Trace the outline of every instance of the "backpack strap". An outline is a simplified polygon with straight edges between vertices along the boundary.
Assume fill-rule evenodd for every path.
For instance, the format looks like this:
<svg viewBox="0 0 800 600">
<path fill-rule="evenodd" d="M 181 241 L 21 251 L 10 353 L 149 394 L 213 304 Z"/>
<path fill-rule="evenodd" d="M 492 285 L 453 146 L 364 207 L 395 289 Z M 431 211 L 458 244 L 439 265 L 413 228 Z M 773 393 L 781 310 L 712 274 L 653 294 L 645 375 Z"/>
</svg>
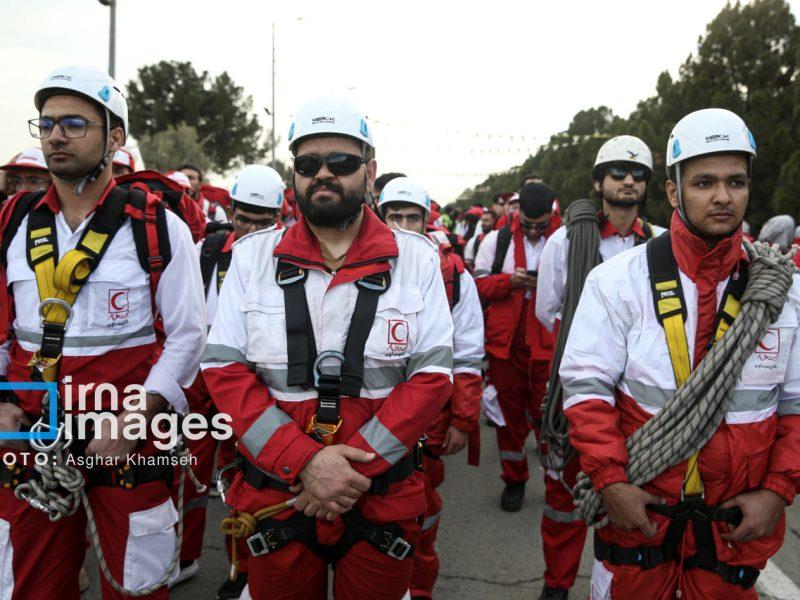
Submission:
<svg viewBox="0 0 800 600">
<path fill-rule="evenodd" d="M 491 275 L 496 275 L 501 273 L 504 262 L 509 249 L 512 237 L 511 230 L 511 224 L 509 223 L 498 231 L 497 242 L 495 257 L 491 270 Z"/>
<path fill-rule="evenodd" d="M 200 260 L 201 273 L 206 295 L 207 297 L 209 290 L 211 281 L 216 267 L 221 261 L 222 255 L 222 251 L 228 236 L 228 232 L 218 232 L 206 237 L 203 242 L 201 249 Z M 228 253 L 228 259 L 226 265 L 219 264 L 218 273 L 219 280 L 220 270 L 226 271 L 230 264 L 230 253 Z M 221 284 L 218 280 L 218 291 Z M 222 274 L 223 279 L 225 274 Z"/>
<path fill-rule="evenodd" d="M 127 214 L 131 217 L 132 230 L 138 257 L 141 267 L 150 277 L 151 298 L 154 314 L 156 310 L 156 293 L 161 275 L 168 265 L 171 259 L 171 248 L 166 217 L 166 209 L 164 204 L 155 194 L 148 194 L 137 188 L 132 188 L 128 194 Z"/>
<path fill-rule="evenodd" d="M 2 232 L 2 242 L 0 242 L 0 262 L 3 266 L 7 265 L 7 255 L 8 249 L 12 241 L 22 222 L 31 210 L 34 205 L 43 197 L 46 192 L 41 192 L 25 193 L 17 199 L 8 223 Z"/>
</svg>

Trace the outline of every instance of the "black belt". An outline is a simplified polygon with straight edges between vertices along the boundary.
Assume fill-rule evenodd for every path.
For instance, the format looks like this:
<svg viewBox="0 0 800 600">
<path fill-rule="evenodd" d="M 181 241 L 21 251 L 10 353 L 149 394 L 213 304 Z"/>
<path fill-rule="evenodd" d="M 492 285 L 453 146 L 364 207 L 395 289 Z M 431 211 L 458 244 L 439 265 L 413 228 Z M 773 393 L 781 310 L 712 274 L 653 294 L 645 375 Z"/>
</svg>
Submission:
<svg viewBox="0 0 800 600">
<path fill-rule="evenodd" d="M 168 487 L 172 487 L 175 468 L 171 465 L 150 465 L 126 464 L 117 468 L 92 468 L 87 471 L 87 486 L 99 485 L 113 487 L 122 487 L 126 489 L 131 489 L 142 484 L 158 481 L 165 481 Z"/>
<path fill-rule="evenodd" d="M 679 559 L 679 547 L 689 521 L 692 522 L 697 551 L 693 556 L 683 559 L 683 569 L 699 568 L 716 573 L 726 582 L 749 589 L 755 584 L 760 572 L 755 567 L 731 565 L 718 560 L 711 524 L 712 520 L 737 525 L 742 521 L 742 512 L 738 507 L 726 508 L 705 505 L 701 497 L 687 499 L 675 505 L 651 504 L 647 505 L 648 510 L 671 518 L 662 546 L 623 547 L 605 542 L 596 533 L 594 537 L 595 559 L 604 560 L 614 565 L 631 565 L 647 570 L 665 562 Z"/>
<path fill-rule="evenodd" d="M 368 493 L 376 495 L 385 495 L 392 484 L 405 480 L 416 471 L 422 469 L 422 444 L 418 443 L 414 450 L 392 466 L 383 474 L 373 477 Z M 240 466 L 247 484 L 258 490 L 268 487 L 289 493 L 289 485 L 276 477 L 266 473 L 253 464 L 243 456 L 239 455 L 236 460 L 240 462 Z"/>
<path fill-rule="evenodd" d="M 316 519 L 297 512 L 286 520 L 268 519 L 259 522 L 254 534 L 246 540 L 252 556 L 259 556 L 280 550 L 292 541 L 298 541 L 331 563 L 343 557 L 355 543 L 365 540 L 380 552 L 398 560 L 403 560 L 413 554 L 414 546 L 405 540 L 400 526 L 392 523 L 382 524 L 367 520 L 355 506 L 342 516 L 345 527 L 345 531 L 339 541 L 333 546 L 319 544 L 316 533 Z"/>
</svg>

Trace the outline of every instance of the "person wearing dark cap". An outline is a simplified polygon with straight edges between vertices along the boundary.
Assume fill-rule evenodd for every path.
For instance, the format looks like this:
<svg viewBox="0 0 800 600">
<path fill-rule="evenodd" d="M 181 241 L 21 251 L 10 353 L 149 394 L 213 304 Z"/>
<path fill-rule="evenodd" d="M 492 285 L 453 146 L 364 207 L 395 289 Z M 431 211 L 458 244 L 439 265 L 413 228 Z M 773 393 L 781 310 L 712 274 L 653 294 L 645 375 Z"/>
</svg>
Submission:
<svg viewBox="0 0 800 600">
<path fill-rule="evenodd" d="M 475 281 L 481 298 L 488 306 L 485 348 L 489 358 L 489 375 L 498 392 L 498 399 L 505 423 L 498 423 L 496 430 L 502 468 L 502 478 L 506 486 L 501 498 L 501 508 L 509 513 L 520 510 L 529 473 L 524 446 L 527 435 L 535 425 L 549 373 L 549 352 L 541 348 L 545 360 L 531 362 L 531 341 L 540 346 L 543 337 L 550 338 L 533 314 L 540 257 L 547 238 L 561 223 L 551 212 L 555 195 L 551 189 L 540 183 L 530 183 L 522 189 L 519 200 L 520 208 L 507 225 L 486 235 L 481 244 L 475 259 Z"/>
</svg>

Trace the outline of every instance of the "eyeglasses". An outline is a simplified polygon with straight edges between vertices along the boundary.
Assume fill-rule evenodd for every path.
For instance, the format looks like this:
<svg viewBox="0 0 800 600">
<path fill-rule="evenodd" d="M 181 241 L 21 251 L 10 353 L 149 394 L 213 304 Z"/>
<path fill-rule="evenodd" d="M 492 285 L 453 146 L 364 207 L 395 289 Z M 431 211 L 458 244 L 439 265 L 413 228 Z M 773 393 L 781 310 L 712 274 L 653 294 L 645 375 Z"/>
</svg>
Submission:
<svg viewBox="0 0 800 600">
<path fill-rule="evenodd" d="M 641 182 L 647 180 L 647 169 L 644 167 L 633 167 L 611 166 L 606 169 L 606 173 L 612 177 L 615 181 L 621 181 L 625 179 L 630 173 L 635 182 Z"/>
<path fill-rule="evenodd" d="M 237 226 L 243 229 L 248 229 L 254 226 L 256 230 L 260 230 L 268 228 L 275 224 L 276 218 L 272 216 L 256 220 L 238 214 L 234 216 Z"/>
<path fill-rule="evenodd" d="M 339 176 L 349 175 L 356 172 L 362 164 L 368 163 L 368 159 L 364 157 L 357 155 L 345 153 L 333 153 L 323 157 L 312 155 L 305 155 L 297 156 L 294 160 L 294 167 L 295 173 L 305 177 L 314 177 L 320 170 L 324 163 L 332 174 Z"/>
<path fill-rule="evenodd" d="M 47 179 L 35 176 L 29 177 L 21 177 L 15 174 L 9 174 L 6 179 L 6 184 L 9 189 L 18 190 L 23 189 L 27 191 L 38 191 L 47 189 L 51 182 Z"/>
<path fill-rule="evenodd" d="M 529 223 L 524 221 L 520 218 L 520 228 L 525 231 L 530 231 L 528 230 L 534 229 L 538 231 L 545 231 L 549 228 L 551 223 L 551 218 L 541 223 Z"/>
<path fill-rule="evenodd" d="M 34 138 L 41 139 L 46 139 L 51 135 L 57 124 L 64 137 L 72 139 L 85 137 L 89 125 L 101 125 L 100 123 L 78 116 L 69 116 L 58 119 L 53 119 L 45 117 L 28 120 L 30 133 Z"/>
</svg>

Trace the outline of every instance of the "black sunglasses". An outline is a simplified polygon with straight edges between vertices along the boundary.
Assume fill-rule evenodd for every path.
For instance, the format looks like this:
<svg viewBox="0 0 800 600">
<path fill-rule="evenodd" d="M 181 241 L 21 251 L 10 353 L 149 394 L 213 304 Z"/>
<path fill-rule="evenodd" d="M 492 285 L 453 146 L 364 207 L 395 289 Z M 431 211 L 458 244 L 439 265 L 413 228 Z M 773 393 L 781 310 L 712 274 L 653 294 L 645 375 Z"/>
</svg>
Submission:
<svg viewBox="0 0 800 600">
<path fill-rule="evenodd" d="M 324 157 L 313 155 L 305 155 L 297 156 L 294 160 L 294 167 L 295 173 L 305 177 L 314 177 L 320 170 L 324 163 L 332 174 L 339 176 L 349 175 L 356 172 L 362 165 L 368 162 L 366 158 L 358 155 L 343 153 L 333 153 Z"/>
<path fill-rule="evenodd" d="M 648 173 L 648 170 L 644 167 L 611 166 L 606 169 L 606 173 L 612 177 L 615 181 L 621 181 L 625 179 L 630 172 L 635 182 L 639 182 L 646 181 Z"/>
<path fill-rule="evenodd" d="M 538 231 L 545 231 L 549 228 L 551 223 L 551 219 L 541 223 L 527 223 L 520 218 L 520 228 L 525 231 L 535 229 Z"/>
</svg>

